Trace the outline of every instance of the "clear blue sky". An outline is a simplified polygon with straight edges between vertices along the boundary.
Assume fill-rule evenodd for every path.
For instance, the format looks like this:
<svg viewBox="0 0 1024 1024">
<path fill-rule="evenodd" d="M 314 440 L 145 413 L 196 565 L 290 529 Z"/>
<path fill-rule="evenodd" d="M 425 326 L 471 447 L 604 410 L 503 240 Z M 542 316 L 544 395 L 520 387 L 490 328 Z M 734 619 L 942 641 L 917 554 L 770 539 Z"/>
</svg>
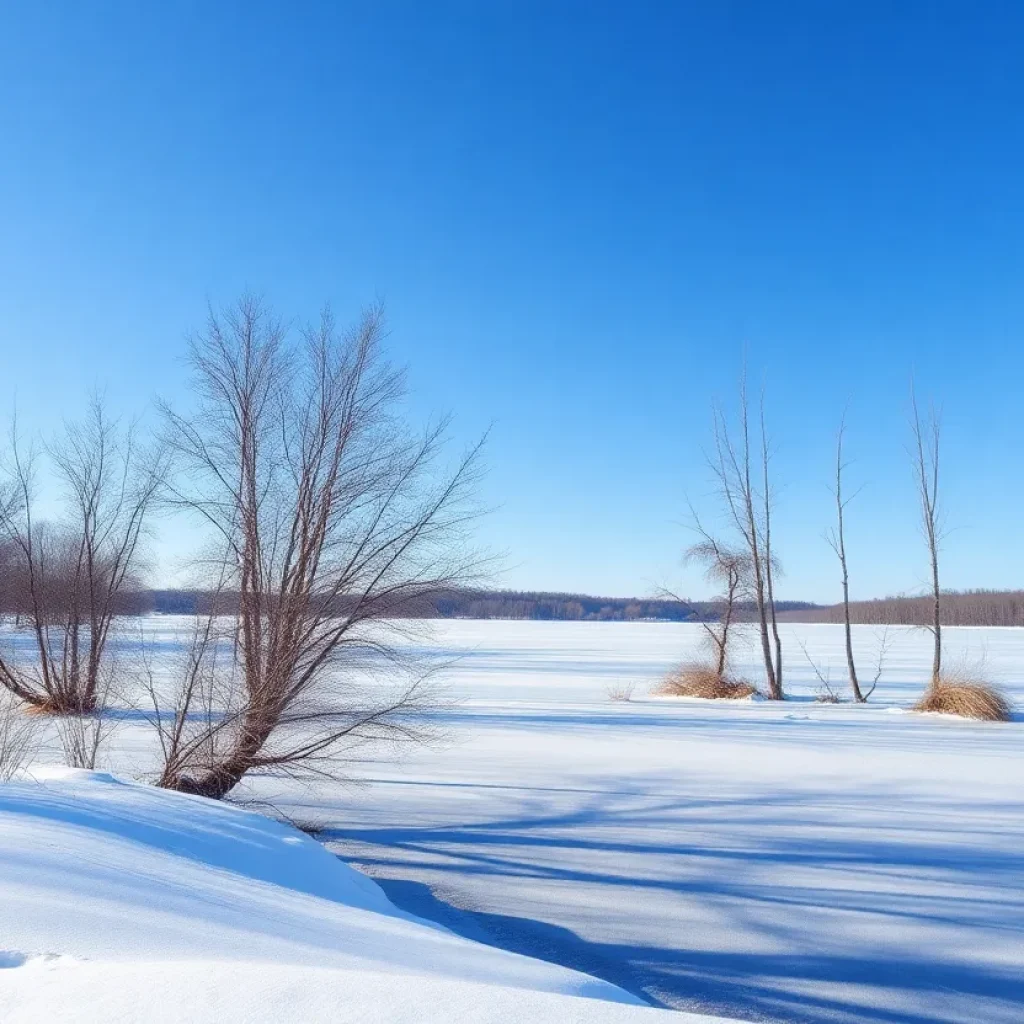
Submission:
<svg viewBox="0 0 1024 1024">
<path fill-rule="evenodd" d="M 709 510 L 703 455 L 712 398 L 730 399 L 745 347 L 753 378 L 766 377 L 781 491 L 777 522 L 787 597 L 837 598 L 836 568 L 821 536 L 829 521 L 829 452 L 842 407 L 849 401 L 850 483 L 867 485 L 851 513 L 853 592 L 859 596 L 919 588 L 925 571 L 905 450 L 908 379 L 945 406 L 948 585 L 1023 586 L 1021 419 L 1024 310 L 1024 6 L 1012 3 L 702 3 L 49 3 L 0 6 L 0 411 L 17 402 L 28 425 L 46 430 L 100 384 L 119 411 L 140 412 L 155 394 L 183 400 L 182 337 L 202 320 L 206 301 L 228 302 L 246 287 L 262 291 L 287 315 L 310 316 L 326 298 L 343 314 L 380 295 L 389 305 L 393 355 L 411 366 L 413 416 L 452 410 L 460 443 L 494 423 L 485 500 L 500 507 L 481 528 L 482 540 L 508 552 L 507 585 L 641 595 L 664 581 L 698 595 L 700 581 L 679 565 L 686 495 Z M 187 538 L 164 527 L 165 562 Z"/>
</svg>

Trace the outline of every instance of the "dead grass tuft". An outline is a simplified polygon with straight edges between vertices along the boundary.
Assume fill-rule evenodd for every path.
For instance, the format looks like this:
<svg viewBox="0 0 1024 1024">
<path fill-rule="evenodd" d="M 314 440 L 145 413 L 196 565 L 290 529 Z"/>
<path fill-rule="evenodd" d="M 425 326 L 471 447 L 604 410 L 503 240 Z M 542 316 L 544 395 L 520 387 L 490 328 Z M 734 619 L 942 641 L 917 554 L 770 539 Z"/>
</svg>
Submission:
<svg viewBox="0 0 1024 1024">
<path fill-rule="evenodd" d="M 615 702 L 631 702 L 635 687 L 634 682 L 625 684 L 615 684 L 609 687 L 607 691 L 608 700 Z"/>
<path fill-rule="evenodd" d="M 743 699 L 754 695 L 758 692 L 755 687 L 742 680 L 730 680 L 721 676 L 712 669 L 699 665 L 684 665 L 674 671 L 655 688 L 654 693 L 664 696 L 689 697 L 708 699 Z"/>
<path fill-rule="evenodd" d="M 972 719 L 1005 722 L 1011 719 L 1012 709 L 1010 703 L 1002 694 L 987 683 L 956 678 L 942 680 L 936 685 L 930 686 L 924 696 L 914 707 L 915 711 L 944 713 Z"/>
</svg>

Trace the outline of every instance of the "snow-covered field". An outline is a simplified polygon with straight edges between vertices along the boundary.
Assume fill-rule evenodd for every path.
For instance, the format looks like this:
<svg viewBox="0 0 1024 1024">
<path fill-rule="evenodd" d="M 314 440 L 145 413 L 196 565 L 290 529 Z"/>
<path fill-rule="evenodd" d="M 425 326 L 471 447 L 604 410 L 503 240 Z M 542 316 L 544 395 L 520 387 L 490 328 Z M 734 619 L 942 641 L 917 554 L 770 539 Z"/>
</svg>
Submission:
<svg viewBox="0 0 1024 1024">
<path fill-rule="evenodd" d="M 235 807 L 122 782 L 106 774 L 47 769 L 0 788 L 0 888 L 4 950 L 0 955 L 0 1020 L 6 1022 L 224 1022 L 378 1021 L 567 1021 L 640 1024 L 670 1015 L 650 1010 L 609 984 L 552 965 L 473 943 L 397 910 L 373 882 L 346 866 L 299 832 Z"/>
<path fill-rule="evenodd" d="M 907 713 L 928 675 L 928 635 L 896 631 L 878 690 L 869 706 L 814 704 L 816 681 L 796 639 L 838 686 L 843 677 L 840 628 L 829 626 L 786 626 L 789 702 L 714 703 L 653 698 L 648 689 L 670 666 L 694 653 L 697 627 L 654 623 L 447 622 L 434 624 L 430 654 L 462 657 L 444 673 L 456 706 L 443 714 L 444 742 L 391 760 L 352 767 L 362 785 L 301 787 L 267 778 L 247 791 L 296 818 L 322 826 L 328 849 L 375 877 L 393 904 L 464 936 L 583 972 L 656 1005 L 754 1021 L 1017 1022 L 1024 1020 L 1024 716 L 1004 726 Z M 532 1020 L 555 1019 L 619 1020 L 600 1013 L 652 1014 L 605 998 L 626 998 L 610 986 L 581 1001 L 578 975 L 466 946 L 430 961 L 430 986 L 454 979 L 466 989 L 423 996 L 387 980 L 419 963 L 410 950 L 439 948 L 438 932 L 405 932 L 415 924 L 393 915 L 367 972 L 369 993 L 396 990 L 386 1012 L 359 1016 L 358 998 L 345 1005 L 343 980 L 288 981 L 297 990 L 324 986 L 338 996 L 333 1020 Z M 306 903 L 283 927 L 263 903 L 249 913 L 272 960 L 283 948 L 305 950 L 286 962 L 308 972 L 325 965 L 348 971 L 356 953 L 337 911 Z M 1024 711 L 1024 630 L 950 629 L 946 633 L 948 661 L 978 662 Z M 0 945 L 15 965 L 28 953 L 88 955 L 60 931 L 54 910 L 52 942 L 17 930 L 14 921 L 41 919 L 2 899 Z M 194 875 L 155 874 L 156 890 L 180 902 L 182 917 L 235 913 L 207 878 L 198 896 L 188 895 Z M 0 1003 L 36 990 L 30 978 L 86 977 L 86 968 L 39 960 L 0 974 Z M 144 768 L 144 732 L 130 721 L 116 734 L 110 767 L 126 775 Z M 864 626 L 855 634 L 864 676 L 872 677 L 879 632 Z M 162 934 L 144 914 L 126 941 L 145 952 Z M 496 984 L 493 1017 L 462 1015 L 461 1007 L 487 1006 L 482 981 Z M 248 991 L 238 939 L 230 983 Z M 292 884 L 300 901 L 349 899 Z M 632 702 L 609 701 L 609 688 L 634 684 Z M 407 996 L 413 1006 L 456 1006 L 433 1017 L 399 1005 Z M 754 651 L 746 651 L 738 668 L 755 678 Z M 166 619 L 155 622 L 170 643 L 178 624 Z M 565 1003 L 547 1011 L 517 998 Z M 5 846 L 0 870 L 9 878 L 11 854 Z M 188 984 L 197 991 L 214 991 L 210 979 Z M 116 878 L 95 875 L 119 895 Z M 110 909 L 112 936 L 123 919 Z M 163 962 L 179 947 L 156 948 Z M 130 864 L 134 845 L 116 854 Z"/>
</svg>

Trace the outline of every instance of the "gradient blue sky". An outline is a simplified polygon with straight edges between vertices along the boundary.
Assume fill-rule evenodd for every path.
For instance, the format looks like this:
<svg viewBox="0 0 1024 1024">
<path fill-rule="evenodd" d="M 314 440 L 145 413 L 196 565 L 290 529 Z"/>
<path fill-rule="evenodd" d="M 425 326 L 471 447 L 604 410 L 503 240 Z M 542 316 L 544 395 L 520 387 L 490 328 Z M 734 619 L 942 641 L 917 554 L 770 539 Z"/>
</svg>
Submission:
<svg viewBox="0 0 1024 1024">
<path fill-rule="evenodd" d="M 837 598 L 836 568 L 821 535 L 830 522 L 830 450 L 842 408 L 849 402 L 850 484 L 866 484 L 850 515 L 851 583 L 857 597 L 919 588 L 925 571 L 906 452 L 908 378 L 945 407 L 948 585 L 1023 585 L 1021 424 L 1024 237 L 1024 7 L 1010 3 L 702 3 L 57 3 L 0 6 L 0 412 L 17 402 L 27 428 L 50 429 L 98 384 L 118 411 L 140 413 L 156 394 L 184 402 L 183 336 L 202 321 L 206 301 L 225 302 L 252 287 L 290 316 L 309 317 L 326 298 L 343 314 L 380 295 L 389 305 L 392 355 L 410 365 L 413 417 L 452 410 L 458 443 L 494 424 L 484 498 L 499 509 L 480 527 L 481 540 L 508 553 L 507 586 L 643 595 L 664 581 L 696 596 L 703 586 L 678 560 L 686 543 L 685 496 L 711 512 L 703 458 L 713 398 L 731 399 L 745 349 L 752 378 L 766 380 L 781 492 L 777 521 L 786 597 Z M 163 524 L 160 548 L 166 568 L 189 540 L 181 525 Z"/>
</svg>

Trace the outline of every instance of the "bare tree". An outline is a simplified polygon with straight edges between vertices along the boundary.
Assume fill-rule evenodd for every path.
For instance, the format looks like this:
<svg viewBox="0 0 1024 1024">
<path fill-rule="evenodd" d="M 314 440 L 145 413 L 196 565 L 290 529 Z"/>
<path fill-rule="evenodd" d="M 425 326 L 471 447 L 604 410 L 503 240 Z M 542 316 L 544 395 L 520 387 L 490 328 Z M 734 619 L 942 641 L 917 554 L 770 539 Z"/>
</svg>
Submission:
<svg viewBox="0 0 1024 1024">
<path fill-rule="evenodd" d="M 879 646 L 876 664 L 876 670 L 870 687 L 864 695 L 865 702 L 872 696 L 878 684 L 885 669 L 886 660 L 893 641 L 890 629 L 887 625 L 880 635 L 875 634 L 879 642 Z"/>
<path fill-rule="evenodd" d="M 729 646 L 737 620 L 737 604 L 749 587 L 751 576 L 749 554 L 729 547 L 706 531 L 694 513 L 693 519 L 702 538 L 687 550 L 685 560 L 703 566 L 705 579 L 711 584 L 721 588 L 720 602 L 721 611 L 717 619 L 711 621 L 701 618 L 701 624 L 715 659 L 715 670 L 718 676 L 724 676 L 728 663 Z"/>
<path fill-rule="evenodd" d="M 818 681 L 819 686 L 816 696 L 816 702 L 832 704 L 840 703 L 840 698 L 831 682 L 830 668 L 827 664 L 824 669 L 813 659 L 804 640 L 798 638 L 797 643 L 803 653 L 804 657 Z"/>
<path fill-rule="evenodd" d="M 720 407 L 714 410 L 714 453 L 709 460 L 728 519 L 737 532 L 749 561 L 752 595 L 756 609 L 769 698 L 783 700 L 782 651 L 777 624 L 774 594 L 774 577 L 779 568 L 773 551 L 771 535 L 773 499 L 770 484 L 771 451 L 765 425 L 763 392 L 760 409 L 761 436 L 759 453 L 755 451 L 751 435 L 746 381 L 744 375 L 741 379 L 738 437 L 734 437 Z M 760 491 L 754 478 L 756 458 L 760 463 Z"/>
<path fill-rule="evenodd" d="M 841 571 L 843 599 L 842 603 L 845 639 L 845 649 L 849 681 L 854 700 L 859 703 L 866 702 L 866 697 L 860 688 L 853 651 L 849 591 L 849 576 L 845 540 L 845 515 L 846 507 L 855 495 L 844 498 L 843 485 L 843 474 L 845 467 L 843 459 L 843 450 L 845 431 L 845 414 L 841 421 L 837 436 L 834 487 L 834 494 L 836 505 L 836 524 L 825 537 L 839 559 Z"/>
<path fill-rule="evenodd" d="M 12 579 L 7 600 L 13 602 L 17 617 L 28 623 L 33 639 L 33 656 L 26 661 L 11 651 L 0 652 L 0 683 L 18 697 L 42 711 L 63 714 L 93 713 L 97 708 L 111 632 L 129 593 L 137 584 L 141 541 L 166 464 L 159 451 L 141 449 L 133 427 L 124 428 L 107 416 L 102 400 L 96 396 L 83 423 L 66 423 L 62 436 L 46 449 L 64 492 L 64 520 L 55 524 L 37 520 L 37 473 L 40 450 L 33 445 L 24 451 L 19 441 L 16 424 L 12 425 L 6 484 L 0 504 L 0 537 L 4 539 Z"/>
<path fill-rule="evenodd" d="M 939 573 L 939 553 L 943 531 L 938 496 L 941 431 L 941 419 L 934 409 L 930 409 L 924 423 L 920 414 L 915 392 L 912 387 L 911 392 L 912 461 L 918 492 L 922 531 L 927 545 L 930 567 L 932 598 L 930 630 L 933 634 L 934 644 L 931 686 L 939 685 L 942 670 L 941 597 Z"/>
<path fill-rule="evenodd" d="M 783 673 L 782 648 L 778 625 L 774 586 L 774 579 L 779 567 L 772 548 L 772 519 L 774 507 L 774 497 L 770 480 L 771 447 L 766 428 L 764 388 L 762 388 L 759 407 L 760 421 L 762 488 L 761 492 L 763 537 L 762 548 L 767 609 L 774 643 L 774 686 L 771 693 L 775 699 L 783 699 Z"/>
<path fill-rule="evenodd" d="M 328 310 L 294 342 L 280 321 L 258 300 L 247 296 L 226 313 L 211 312 L 206 329 L 190 345 L 198 405 L 189 417 L 165 407 L 168 440 L 183 473 L 169 488 L 171 504 L 196 514 L 213 537 L 214 553 L 205 563 L 215 591 L 231 596 L 228 617 L 210 616 L 198 627 L 171 715 L 160 714 L 164 760 L 162 786 L 217 798 L 225 796 L 249 771 L 332 772 L 342 749 L 367 740 L 413 737 L 426 699 L 420 675 L 397 687 L 360 684 L 373 666 L 396 670 L 401 664 L 397 617 L 472 579 L 482 563 L 465 548 L 465 530 L 478 513 L 473 501 L 482 441 L 445 473 L 438 466 L 447 424 L 437 424 L 416 438 L 397 419 L 404 378 L 382 359 L 383 310 L 373 307 L 351 331 L 340 332 Z"/>
</svg>

